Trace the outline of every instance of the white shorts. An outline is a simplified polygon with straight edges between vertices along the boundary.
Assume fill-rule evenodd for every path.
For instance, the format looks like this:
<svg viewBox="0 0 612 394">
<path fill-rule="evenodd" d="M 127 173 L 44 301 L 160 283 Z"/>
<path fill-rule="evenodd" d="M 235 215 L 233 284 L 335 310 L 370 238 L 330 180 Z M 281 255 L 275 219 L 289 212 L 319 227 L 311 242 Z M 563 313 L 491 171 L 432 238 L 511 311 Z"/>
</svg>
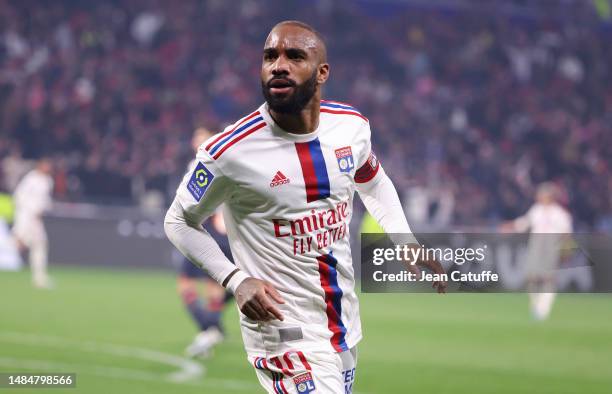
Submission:
<svg viewBox="0 0 612 394">
<path fill-rule="evenodd" d="M 357 359 L 357 352 L 355 347 L 342 353 L 319 351 L 313 352 L 293 350 L 279 356 L 267 358 L 257 357 L 249 357 L 249 361 L 254 367 L 260 383 L 269 394 L 306 394 L 310 393 L 333 394 L 351 394 L 354 383 Z"/>
<path fill-rule="evenodd" d="M 38 245 L 47 245 L 47 236 L 43 221 L 39 219 L 28 216 L 16 215 L 14 225 L 12 231 L 13 235 L 28 248 Z"/>
</svg>

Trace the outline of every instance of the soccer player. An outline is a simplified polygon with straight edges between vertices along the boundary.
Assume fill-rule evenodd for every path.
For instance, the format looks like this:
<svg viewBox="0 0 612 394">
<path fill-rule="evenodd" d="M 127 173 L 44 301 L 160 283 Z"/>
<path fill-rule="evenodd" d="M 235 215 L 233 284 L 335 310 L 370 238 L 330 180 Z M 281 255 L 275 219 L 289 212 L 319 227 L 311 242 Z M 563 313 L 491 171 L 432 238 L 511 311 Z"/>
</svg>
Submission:
<svg viewBox="0 0 612 394">
<path fill-rule="evenodd" d="M 204 357 L 209 356 L 212 349 L 224 339 L 224 332 L 221 322 L 221 314 L 226 302 L 226 290 L 214 280 L 201 268 L 195 265 L 185 258 L 182 262 L 177 282 L 177 289 L 184 305 L 199 330 L 192 343 L 187 347 L 186 352 L 190 357 Z M 231 256 L 223 218 L 220 212 L 215 212 L 205 225 L 206 229 L 220 246 L 226 256 Z M 194 132 L 191 143 L 193 150 L 197 152 L 198 147 L 213 134 L 205 128 L 199 127 Z M 198 291 L 199 283 L 203 284 L 204 291 L 207 303 L 203 304 Z M 190 163 L 189 168 L 195 167 L 195 160 Z"/>
<path fill-rule="evenodd" d="M 536 201 L 525 215 L 502 225 L 502 230 L 522 232 L 530 231 L 531 235 L 528 243 L 527 264 L 526 275 L 530 301 L 530 310 L 533 318 L 538 321 L 545 320 L 549 317 L 554 301 L 556 288 L 555 284 L 556 278 L 555 274 L 560 260 L 562 243 L 572 232 L 572 218 L 569 212 L 557 202 L 558 189 L 553 183 L 547 182 L 539 185 L 536 194 Z"/>
<path fill-rule="evenodd" d="M 276 25 L 268 35 L 263 52 L 260 83 L 266 103 L 202 145 L 197 154 L 197 163 L 185 177 L 166 216 L 165 227 L 168 237 L 189 259 L 205 268 L 211 276 L 234 294 L 239 308 L 242 334 L 246 352 L 260 382 L 269 393 L 351 393 L 354 380 L 357 354 L 356 347 L 362 336 L 349 239 L 349 222 L 352 216 L 354 191 L 358 191 L 366 207 L 388 233 L 405 234 L 393 237 L 396 242 L 413 239 L 396 191 L 371 149 L 369 120 L 350 104 L 321 100 L 321 89 L 330 74 L 324 41 L 312 27 L 297 21 L 285 21 Z M 228 261 L 213 240 L 199 225 L 224 202 L 224 216 L 235 265 Z M 421 262 L 438 272 L 442 269 L 437 262 Z M 444 291 L 446 283 L 437 283 L 438 292 Z"/>
<path fill-rule="evenodd" d="M 51 176 L 52 164 L 49 159 L 42 159 L 37 162 L 36 167 L 25 175 L 17 185 L 14 192 L 15 214 L 15 222 L 12 232 L 20 251 L 29 250 L 29 262 L 32 275 L 32 279 L 34 287 L 47 289 L 53 287 L 47 272 L 48 256 L 48 240 L 43 221 L 42 216 L 50 207 L 52 200 L 53 180 Z"/>
</svg>

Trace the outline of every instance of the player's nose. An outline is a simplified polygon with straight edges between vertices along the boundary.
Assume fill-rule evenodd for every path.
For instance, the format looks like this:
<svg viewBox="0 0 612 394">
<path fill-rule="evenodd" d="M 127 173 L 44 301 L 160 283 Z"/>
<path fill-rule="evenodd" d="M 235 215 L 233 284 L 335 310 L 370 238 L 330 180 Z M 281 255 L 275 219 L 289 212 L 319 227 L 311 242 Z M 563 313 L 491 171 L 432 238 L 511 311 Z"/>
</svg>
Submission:
<svg viewBox="0 0 612 394">
<path fill-rule="evenodd" d="M 288 62 L 285 56 L 278 56 L 278 57 L 272 66 L 272 71 L 273 75 L 289 74 L 289 71 Z"/>
</svg>

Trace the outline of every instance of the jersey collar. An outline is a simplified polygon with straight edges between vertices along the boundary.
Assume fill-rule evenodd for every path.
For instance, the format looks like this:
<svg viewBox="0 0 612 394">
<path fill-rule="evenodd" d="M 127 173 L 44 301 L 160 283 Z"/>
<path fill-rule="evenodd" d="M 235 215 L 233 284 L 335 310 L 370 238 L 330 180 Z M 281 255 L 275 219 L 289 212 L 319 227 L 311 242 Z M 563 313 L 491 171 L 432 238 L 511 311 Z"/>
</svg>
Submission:
<svg viewBox="0 0 612 394">
<path fill-rule="evenodd" d="M 316 130 L 310 133 L 306 134 L 298 134 L 289 132 L 281 128 L 274 120 L 270 114 L 268 104 L 264 102 L 259 108 L 259 110 L 266 123 L 270 128 L 274 135 L 291 141 L 298 142 L 308 142 L 313 140 L 317 138 L 321 127 L 321 121 L 319 121 L 319 124 Z"/>
</svg>

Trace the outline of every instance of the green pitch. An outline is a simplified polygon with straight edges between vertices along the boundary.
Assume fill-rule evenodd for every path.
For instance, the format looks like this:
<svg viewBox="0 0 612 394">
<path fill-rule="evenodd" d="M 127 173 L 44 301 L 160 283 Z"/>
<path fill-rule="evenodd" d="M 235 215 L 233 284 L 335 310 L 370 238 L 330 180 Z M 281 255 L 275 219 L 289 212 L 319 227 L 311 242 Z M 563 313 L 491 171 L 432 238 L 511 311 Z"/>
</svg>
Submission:
<svg viewBox="0 0 612 394">
<path fill-rule="evenodd" d="M 365 338 L 360 345 L 355 392 L 365 394 L 408 393 L 465 394 L 484 393 L 609 393 L 612 386 L 612 297 L 605 295 L 560 295 L 550 320 L 542 323 L 532 322 L 527 314 L 527 295 L 488 295 L 460 294 L 441 296 L 430 294 L 361 294 L 361 304 Z M 34 290 L 30 285 L 28 272 L 0 273 L 0 372 L 77 372 L 77 389 L 0 389 L 0 393 L 141 393 L 262 393 L 253 371 L 246 361 L 237 324 L 237 313 L 232 305 L 224 316 L 229 333 L 228 340 L 218 347 L 213 358 L 203 362 L 194 362 L 182 357 L 183 349 L 191 340 L 195 332 L 176 295 L 174 278 L 171 273 L 102 270 L 53 267 L 52 273 L 58 288 L 51 291 Z"/>
</svg>

